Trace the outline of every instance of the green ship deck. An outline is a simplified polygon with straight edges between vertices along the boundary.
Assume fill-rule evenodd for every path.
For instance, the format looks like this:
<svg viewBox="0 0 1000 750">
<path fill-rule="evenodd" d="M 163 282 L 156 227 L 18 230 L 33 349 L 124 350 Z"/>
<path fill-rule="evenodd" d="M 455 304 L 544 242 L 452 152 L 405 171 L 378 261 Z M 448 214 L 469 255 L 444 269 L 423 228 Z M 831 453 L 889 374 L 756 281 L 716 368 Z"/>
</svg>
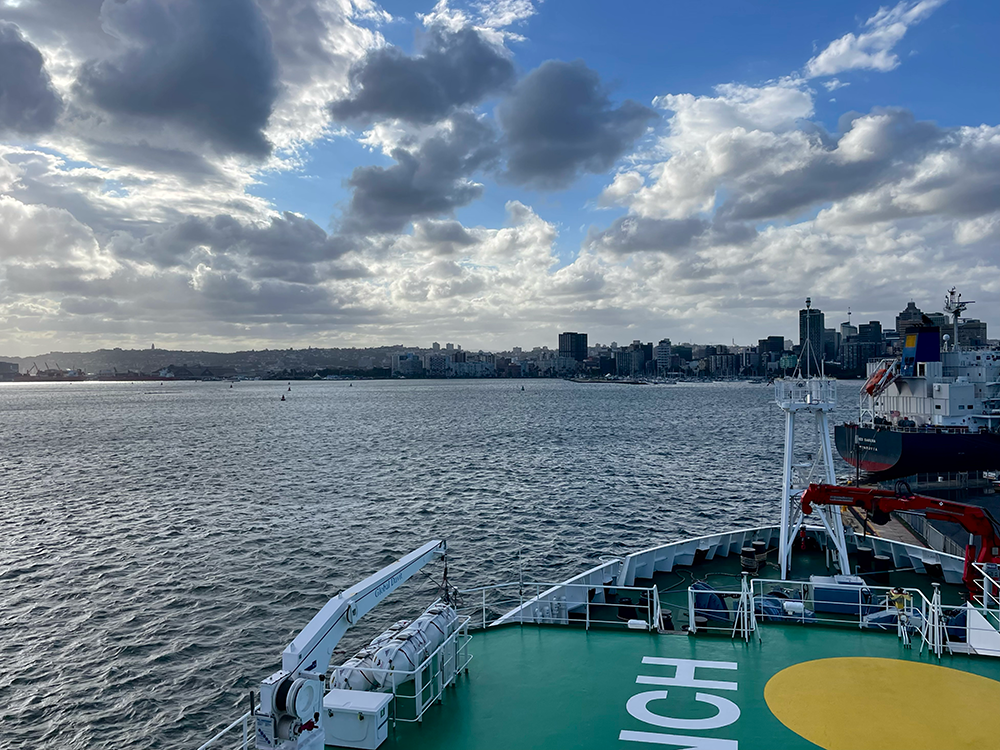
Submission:
<svg viewBox="0 0 1000 750">
<path fill-rule="evenodd" d="M 905 649 L 895 636 L 826 626 L 761 625 L 762 642 L 747 642 L 711 635 L 670 635 L 530 625 L 504 627 L 476 634 L 470 648 L 475 657 L 468 672 L 446 691 L 443 703 L 427 713 L 423 725 L 399 724 L 383 747 L 411 750 L 591 749 L 659 747 L 707 750 L 795 750 L 820 747 L 826 750 L 960 750 L 1000 749 L 1000 660 L 946 654 L 940 661 L 915 645 Z M 735 682 L 736 690 L 640 684 L 639 676 L 674 678 L 677 667 L 643 662 L 645 658 L 726 662 L 736 665 L 735 670 L 697 666 L 694 675 L 697 680 Z M 646 691 L 666 691 L 667 697 L 651 699 L 646 708 L 655 716 L 689 728 L 655 725 L 631 715 L 628 702 Z M 731 724 L 717 729 L 705 728 L 721 710 L 708 701 L 718 698 L 734 703 L 740 715 Z M 686 743 L 669 741 L 669 736 L 688 738 Z"/>
<path fill-rule="evenodd" d="M 398 723 L 383 747 L 410 750 L 450 750 L 662 748 L 677 750 L 895 750 L 1000 750 L 1000 659 L 945 653 L 939 660 L 915 638 L 907 648 L 894 632 L 865 631 L 846 623 L 758 623 L 759 636 L 748 643 L 718 632 L 687 635 L 688 585 L 700 579 L 723 591 L 740 589 L 740 557 L 731 554 L 636 580 L 636 586 L 657 586 L 662 607 L 672 612 L 676 631 L 665 634 L 629 631 L 623 626 L 585 628 L 579 618 L 567 625 L 512 624 L 476 632 L 469 648 L 474 657 L 469 670 L 445 694 L 443 704 L 428 711 L 422 725 Z M 834 574 L 822 552 L 797 553 L 793 578 Z M 910 570 L 889 572 L 888 585 L 917 588 L 931 596 L 933 580 Z M 961 586 L 940 584 L 944 607 L 960 607 L 965 597 Z M 616 620 L 613 608 L 594 604 L 590 615 L 596 620 Z M 774 549 L 758 578 L 778 578 Z M 694 681 L 682 679 L 692 664 Z"/>
</svg>

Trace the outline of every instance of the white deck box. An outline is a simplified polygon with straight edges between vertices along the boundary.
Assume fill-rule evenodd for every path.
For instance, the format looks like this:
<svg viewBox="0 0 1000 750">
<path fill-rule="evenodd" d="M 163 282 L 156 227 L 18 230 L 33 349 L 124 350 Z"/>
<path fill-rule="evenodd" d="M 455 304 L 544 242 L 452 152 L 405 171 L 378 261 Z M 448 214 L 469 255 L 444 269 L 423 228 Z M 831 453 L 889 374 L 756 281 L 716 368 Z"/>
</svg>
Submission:
<svg viewBox="0 0 1000 750">
<path fill-rule="evenodd" d="M 389 715 L 389 704 L 392 700 L 392 695 L 387 693 L 337 689 L 331 689 L 323 699 L 325 742 L 328 746 L 374 750 L 386 740 Z"/>
</svg>

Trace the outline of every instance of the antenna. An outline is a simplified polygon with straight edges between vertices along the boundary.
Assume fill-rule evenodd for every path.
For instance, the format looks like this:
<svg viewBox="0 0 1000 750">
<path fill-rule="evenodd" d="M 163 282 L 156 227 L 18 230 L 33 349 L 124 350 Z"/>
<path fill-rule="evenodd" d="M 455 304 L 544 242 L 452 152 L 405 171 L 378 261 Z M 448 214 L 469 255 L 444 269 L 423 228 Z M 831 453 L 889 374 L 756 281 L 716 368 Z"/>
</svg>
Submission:
<svg viewBox="0 0 1000 750">
<path fill-rule="evenodd" d="M 953 351 L 958 350 L 959 340 L 959 319 L 961 315 L 967 308 L 969 304 L 975 304 L 971 301 L 965 302 L 961 300 L 962 295 L 956 291 L 956 287 L 952 287 L 945 298 L 944 307 L 945 312 L 953 315 L 953 339 L 952 343 Z"/>
</svg>

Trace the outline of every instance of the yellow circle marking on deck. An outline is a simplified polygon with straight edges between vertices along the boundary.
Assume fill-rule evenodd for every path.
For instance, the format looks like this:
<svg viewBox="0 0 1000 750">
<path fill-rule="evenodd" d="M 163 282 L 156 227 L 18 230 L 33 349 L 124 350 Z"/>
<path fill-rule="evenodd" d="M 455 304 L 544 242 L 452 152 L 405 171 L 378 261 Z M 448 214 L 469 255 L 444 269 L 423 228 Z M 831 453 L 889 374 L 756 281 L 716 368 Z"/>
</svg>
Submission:
<svg viewBox="0 0 1000 750">
<path fill-rule="evenodd" d="M 772 713 L 786 726 L 800 736 L 826 750 L 983 750 L 1000 746 L 1000 682 L 982 676 L 932 664 L 880 658 L 824 658 L 794 665 L 773 676 L 765 686 L 764 697 Z"/>
</svg>

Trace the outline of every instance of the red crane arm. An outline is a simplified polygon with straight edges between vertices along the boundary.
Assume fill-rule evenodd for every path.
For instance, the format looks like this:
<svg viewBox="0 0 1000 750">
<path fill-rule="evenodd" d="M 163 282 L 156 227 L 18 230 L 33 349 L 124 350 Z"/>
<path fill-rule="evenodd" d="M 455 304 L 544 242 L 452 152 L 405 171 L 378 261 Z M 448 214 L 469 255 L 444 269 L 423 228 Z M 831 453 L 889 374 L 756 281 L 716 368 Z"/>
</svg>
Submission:
<svg viewBox="0 0 1000 750">
<path fill-rule="evenodd" d="M 1000 524 L 985 508 L 925 496 L 880 489 L 817 484 L 810 484 L 801 497 L 803 514 L 811 513 L 813 505 L 833 505 L 863 508 L 872 514 L 874 523 L 883 524 L 889 520 L 889 513 L 893 511 L 922 511 L 927 518 L 958 523 L 971 534 L 981 537 L 982 545 L 977 551 L 973 545 L 968 546 L 966 552 L 965 581 L 970 590 L 978 590 L 973 585 L 974 572 L 971 567 L 971 562 L 1000 562 Z"/>
</svg>

